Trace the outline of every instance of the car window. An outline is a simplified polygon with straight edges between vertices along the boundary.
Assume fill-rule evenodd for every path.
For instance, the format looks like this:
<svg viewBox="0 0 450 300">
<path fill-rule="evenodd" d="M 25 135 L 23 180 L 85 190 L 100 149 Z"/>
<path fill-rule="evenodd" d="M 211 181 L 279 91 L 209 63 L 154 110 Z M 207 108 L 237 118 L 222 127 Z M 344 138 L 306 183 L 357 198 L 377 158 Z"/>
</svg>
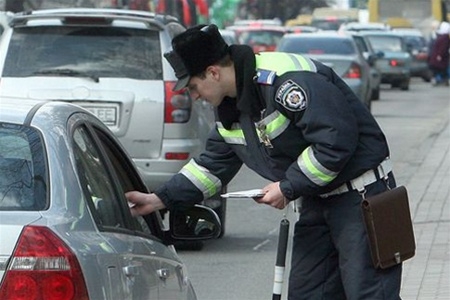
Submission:
<svg viewBox="0 0 450 300">
<path fill-rule="evenodd" d="M 353 36 L 355 42 L 358 48 L 361 53 L 368 52 L 369 52 L 369 48 L 368 48 L 366 43 L 365 42 L 362 37 L 357 36 Z"/>
<path fill-rule="evenodd" d="M 135 168 L 130 160 L 125 158 L 126 154 L 119 149 L 115 145 L 108 136 L 99 130 L 96 130 L 96 134 L 105 151 L 108 158 L 111 163 L 111 165 L 118 180 L 120 191 L 123 194 L 128 191 L 132 191 L 137 190 L 143 192 L 147 192 L 144 184 L 137 173 L 133 171 Z M 158 226 L 156 221 L 148 216 L 147 217 L 148 222 L 153 222 L 153 226 L 149 226 L 145 220 L 142 217 L 138 216 L 133 218 L 132 222 L 134 227 L 133 230 L 136 231 L 157 236 L 160 236 L 160 232 L 157 230 Z"/>
<path fill-rule="evenodd" d="M 46 173 L 43 145 L 40 136 L 37 131 L 29 127 L 15 125 L 4 123 L 0 123 L 0 210 L 42 210 L 46 208 L 46 182 L 47 178 Z"/>
<path fill-rule="evenodd" d="M 122 210 L 124 206 L 120 206 L 120 201 L 125 202 L 124 192 L 131 190 L 143 190 L 134 184 L 140 181 L 135 173 L 130 172 L 131 166 L 126 167 L 125 163 L 129 163 L 129 160 L 124 160 L 119 156 L 125 154 L 112 150 L 116 146 L 111 143 L 107 143 L 108 139 L 106 135 L 100 130 L 96 130 L 96 135 L 100 138 L 100 142 L 107 155 L 114 173 L 108 167 L 108 163 L 103 161 L 97 148 L 96 143 L 84 126 L 76 128 L 73 136 L 74 144 L 74 153 L 76 160 L 78 173 L 85 196 L 87 200 L 95 210 L 97 218 L 98 225 L 104 228 L 120 228 L 132 230 L 134 232 L 141 232 L 147 234 L 155 234 L 141 216 L 132 218 L 127 222 L 127 216 L 123 215 Z M 113 174 L 117 177 L 119 186 L 113 186 Z M 119 191 L 119 197 L 116 191 Z"/>
<path fill-rule="evenodd" d="M 427 46 L 426 41 L 425 39 L 419 36 L 404 36 L 405 43 L 411 46 L 412 49 L 421 50 Z"/>
<path fill-rule="evenodd" d="M 402 40 L 401 39 L 397 37 L 385 36 L 370 36 L 369 38 L 371 44 L 375 51 L 379 51 L 398 52 L 402 52 L 403 50 Z"/>
<path fill-rule="evenodd" d="M 15 28 L 10 43 L 2 76 L 13 77 L 24 77 L 41 74 L 50 69 L 65 69 L 65 76 L 69 70 L 84 72 L 97 77 L 124 77 L 136 79 L 155 80 L 161 80 L 162 76 L 161 45 L 160 47 L 159 31 L 153 31 L 141 29 L 106 27 L 92 27 L 86 28 L 75 26 L 40 26 L 34 27 Z"/>
<path fill-rule="evenodd" d="M 323 37 L 325 38 L 300 38 L 296 39 L 294 38 L 285 40 L 282 45 L 282 51 L 295 53 L 308 54 L 339 54 L 344 55 L 355 54 L 356 50 L 353 44 L 350 39 L 335 39 L 329 38 Z"/>
<path fill-rule="evenodd" d="M 94 141 L 87 130 L 84 126 L 80 126 L 75 131 L 73 136 L 74 146 L 74 154 L 76 161 L 78 174 L 84 194 L 88 202 L 90 202 L 95 209 L 99 220 L 98 220 L 100 227 L 126 228 L 124 217 L 121 213 L 120 206 L 114 192 L 114 188 L 108 170 L 99 153 Z"/>
</svg>

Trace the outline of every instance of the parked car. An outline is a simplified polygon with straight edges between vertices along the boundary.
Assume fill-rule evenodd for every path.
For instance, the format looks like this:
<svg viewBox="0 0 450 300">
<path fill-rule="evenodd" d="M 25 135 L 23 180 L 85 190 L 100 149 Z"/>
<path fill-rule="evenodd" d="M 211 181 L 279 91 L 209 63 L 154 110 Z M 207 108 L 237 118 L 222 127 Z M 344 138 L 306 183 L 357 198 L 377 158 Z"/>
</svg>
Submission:
<svg viewBox="0 0 450 300">
<path fill-rule="evenodd" d="M 178 238 L 207 239 L 219 235 L 220 223 L 216 214 L 210 208 L 197 206 L 186 212 L 173 212 L 170 230 L 165 227 L 158 211 L 143 217 L 132 217 L 125 195 L 129 190 L 148 191 L 135 165 L 117 139 L 105 124 L 88 111 L 76 105 L 63 102 L 0 97 L 0 299 L 54 299 L 63 300 L 96 299 L 176 299 L 195 300 L 196 296 L 183 263 L 171 243 Z M 190 221 L 175 225 L 173 219 Z"/>
<path fill-rule="evenodd" d="M 239 44 L 246 44 L 252 47 L 252 48 L 255 53 L 267 51 L 274 51 L 279 41 L 288 30 L 283 26 L 273 25 L 257 24 L 255 25 L 235 25 L 226 27 L 225 29 L 234 31 Z"/>
<path fill-rule="evenodd" d="M 149 189 L 153 190 L 179 171 L 188 161 L 200 153 L 210 130 L 214 125 L 214 110 L 207 102 L 192 101 L 187 92 L 171 91 L 177 81 L 173 69 L 162 55 L 171 49 L 171 39 L 186 29 L 175 17 L 147 12 L 117 9 L 68 8 L 31 11 L 14 15 L 0 45 L 0 73 L 1 77 L 0 96 L 11 96 L 61 100 L 77 104 L 91 111 L 113 131 L 133 158 Z M 227 190 L 225 186 L 219 193 L 206 201 L 206 205 L 215 209 L 224 225 L 226 212 L 226 200 L 219 196 Z"/>
<path fill-rule="evenodd" d="M 359 51 L 354 41 L 351 36 L 338 34 L 335 32 L 319 32 L 315 33 L 286 34 L 280 41 L 277 48 L 277 51 L 287 52 L 301 54 L 318 61 L 332 68 L 348 85 L 362 102 L 370 109 L 371 103 L 370 68 L 366 61 Z"/>
<path fill-rule="evenodd" d="M 411 75 L 411 56 L 408 51 L 405 39 L 403 38 L 401 34 L 391 31 L 360 31 L 359 34 L 366 36 L 370 42 L 375 51 L 380 53 L 382 57 L 376 61 L 377 66 L 381 72 L 381 82 L 383 83 L 390 84 L 393 89 L 398 87 L 402 90 L 409 90 L 409 87 Z"/>
<path fill-rule="evenodd" d="M 394 29 L 394 31 L 402 35 L 405 41 L 407 48 L 410 53 L 412 58 L 411 65 L 411 77 L 418 77 L 422 78 L 426 82 L 430 82 L 433 76 L 431 71 L 428 65 L 429 46 L 427 41 L 425 37 L 421 31 L 417 29 Z"/>
<path fill-rule="evenodd" d="M 369 41 L 367 37 L 361 36 L 356 32 L 351 34 L 364 58 L 365 58 L 370 67 L 370 71 L 371 77 L 370 75 L 371 96 L 371 100 L 379 100 L 380 96 L 381 78 L 381 72 L 377 66 L 376 61 L 383 56 L 381 52 L 376 53 Z"/>
</svg>

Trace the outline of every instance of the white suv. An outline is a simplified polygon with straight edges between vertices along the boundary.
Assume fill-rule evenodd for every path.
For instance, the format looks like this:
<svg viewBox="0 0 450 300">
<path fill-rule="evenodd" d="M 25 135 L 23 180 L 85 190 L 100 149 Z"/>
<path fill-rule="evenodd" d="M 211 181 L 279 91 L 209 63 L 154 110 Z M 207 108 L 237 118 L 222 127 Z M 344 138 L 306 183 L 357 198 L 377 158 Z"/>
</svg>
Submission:
<svg viewBox="0 0 450 300">
<path fill-rule="evenodd" d="M 70 8 L 41 10 L 15 14 L 1 38 L 0 49 L 0 96 L 67 101 L 87 108 L 103 121 L 119 139 L 135 162 L 150 190 L 154 189 L 180 170 L 183 165 L 202 150 L 207 135 L 214 123 L 214 112 L 209 104 L 192 101 L 187 93 L 172 92 L 176 79 L 172 69 L 162 55 L 170 49 L 172 37 L 186 29 L 175 17 L 140 11 L 108 9 Z M 223 223 L 225 220 L 225 200 L 218 195 L 207 202 L 218 214 Z"/>
</svg>

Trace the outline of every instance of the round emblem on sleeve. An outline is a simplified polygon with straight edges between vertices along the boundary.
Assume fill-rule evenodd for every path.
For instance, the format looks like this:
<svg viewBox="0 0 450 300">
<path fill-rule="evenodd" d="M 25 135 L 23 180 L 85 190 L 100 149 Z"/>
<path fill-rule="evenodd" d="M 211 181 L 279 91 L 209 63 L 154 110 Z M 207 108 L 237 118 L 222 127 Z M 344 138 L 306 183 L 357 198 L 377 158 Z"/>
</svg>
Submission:
<svg viewBox="0 0 450 300">
<path fill-rule="evenodd" d="M 281 84 L 276 93 L 276 101 L 287 109 L 291 111 L 301 111 L 307 108 L 307 97 L 305 91 L 297 84 L 291 80 L 288 80 Z"/>
</svg>

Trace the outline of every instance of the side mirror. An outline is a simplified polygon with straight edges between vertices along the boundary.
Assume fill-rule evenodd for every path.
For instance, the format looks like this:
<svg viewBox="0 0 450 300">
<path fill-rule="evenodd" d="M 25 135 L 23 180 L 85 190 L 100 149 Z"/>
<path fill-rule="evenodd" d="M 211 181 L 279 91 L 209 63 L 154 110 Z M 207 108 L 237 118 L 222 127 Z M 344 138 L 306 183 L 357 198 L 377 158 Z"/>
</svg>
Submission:
<svg viewBox="0 0 450 300">
<path fill-rule="evenodd" d="M 217 214 L 211 208 L 201 205 L 196 205 L 188 210 L 182 211 L 174 210 L 170 211 L 170 229 L 171 237 L 176 240 L 202 240 L 218 238 L 221 232 L 221 223 Z"/>
</svg>

